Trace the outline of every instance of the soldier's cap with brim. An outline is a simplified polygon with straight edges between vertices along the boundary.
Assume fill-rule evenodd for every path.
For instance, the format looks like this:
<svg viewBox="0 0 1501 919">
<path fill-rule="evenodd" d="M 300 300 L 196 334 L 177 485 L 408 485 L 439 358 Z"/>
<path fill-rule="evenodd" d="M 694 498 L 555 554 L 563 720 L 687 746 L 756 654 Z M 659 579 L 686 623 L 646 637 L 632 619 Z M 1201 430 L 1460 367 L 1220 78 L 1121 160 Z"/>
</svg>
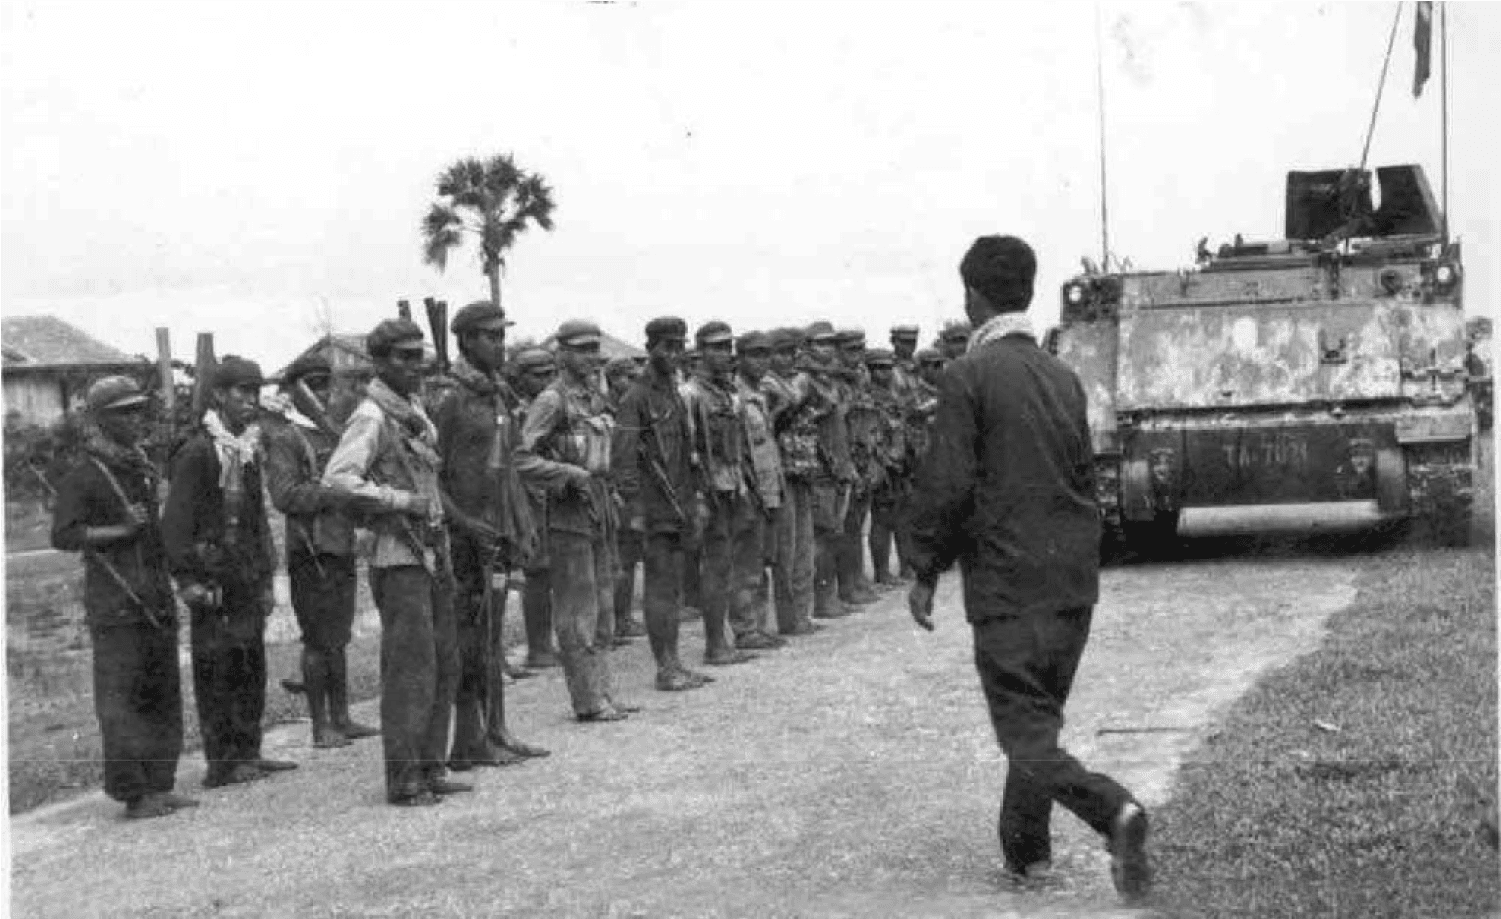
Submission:
<svg viewBox="0 0 1501 919">
<path fill-rule="evenodd" d="M 741 334 L 736 341 L 736 354 L 760 353 L 769 354 L 772 349 L 772 340 L 770 335 L 761 331 L 752 331 Z"/>
<path fill-rule="evenodd" d="M 372 356 L 393 351 L 423 351 L 424 335 L 421 328 L 414 322 L 408 319 L 398 318 L 383 320 L 366 336 L 366 349 Z"/>
<path fill-rule="evenodd" d="M 943 363 L 945 357 L 938 351 L 931 348 L 925 348 L 915 352 L 914 359 L 919 363 Z"/>
<path fill-rule="evenodd" d="M 838 342 L 838 337 L 832 325 L 825 321 L 817 321 L 808 326 L 805 332 L 806 340 L 810 342 Z"/>
<path fill-rule="evenodd" d="M 650 320 L 645 327 L 645 335 L 648 342 L 652 342 L 664 339 L 672 339 L 685 340 L 687 336 L 687 326 L 685 321 L 678 317 L 672 316 L 662 316 Z"/>
<path fill-rule="evenodd" d="M 607 362 L 604 369 L 606 374 L 610 376 L 614 376 L 626 372 L 634 373 L 637 368 L 636 362 L 631 356 L 614 358 Z"/>
<path fill-rule="evenodd" d="M 528 371 L 546 368 L 553 368 L 556 364 L 556 359 L 552 353 L 540 347 L 530 347 L 522 350 L 516 354 L 513 360 L 517 367 Z"/>
<path fill-rule="evenodd" d="M 503 309 L 487 299 L 469 303 L 457 312 L 450 324 L 450 331 L 457 336 L 480 330 L 502 330 L 516 324 L 507 319 Z"/>
<path fill-rule="evenodd" d="M 256 362 L 233 355 L 227 355 L 218 362 L 211 376 L 211 387 L 215 389 L 223 389 L 244 386 L 261 387 L 265 382 L 260 367 Z"/>
<path fill-rule="evenodd" d="M 148 397 L 137 382 L 129 377 L 121 375 L 110 375 L 97 380 L 88 388 L 85 399 L 86 410 L 95 414 L 105 412 L 129 410 L 141 407 L 148 401 Z"/>
<path fill-rule="evenodd" d="M 316 353 L 311 353 L 300 356 L 289 365 L 282 374 L 281 383 L 291 386 L 301 380 L 312 378 L 332 376 L 332 365 L 326 356 Z"/>
<path fill-rule="evenodd" d="M 581 348 L 591 344 L 597 345 L 601 342 L 602 334 L 597 324 L 588 321 L 578 320 L 569 320 L 560 326 L 556 335 L 556 340 L 560 346 L 570 348 Z"/>
<path fill-rule="evenodd" d="M 733 331 L 730 325 L 722 321 L 715 320 L 704 324 L 695 332 L 695 341 L 701 347 L 712 344 L 727 343 L 732 343 L 734 339 Z"/>
<path fill-rule="evenodd" d="M 846 347 L 854 345 L 864 346 L 866 342 L 865 332 L 861 329 L 855 328 L 843 328 L 836 331 L 836 340 L 841 347 Z"/>
<path fill-rule="evenodd" d="M 966 323 L 951 323 L 944 326 L 939 335 L 940 340 L 950 341 L 968 339 L 971 333 L 970 326 Z"/>
<path fill-rule="evenodd" d="M 891 328 L 890 335 L 891 339 L 914 340 L 918 338 L 921 329 L 916 325 L 905 324 L 903 325 L 896 325 Z"/>
<path fill-rule="evenodd" d="M 868 350 L 865 355 L 865 362 L 867 366 L 893 366 L 895 359 L 894 354 L 891 350 L 882 348 L 877 348 Z"/>
<path fill-rule="evenodd" d="M 774 351 L 789 350 L 794 350 L 802 345 L 806 339 L 804 331 L 798 328 L 782 327 L 773 330 L 769 334 L 771 346 Z"/>
</svg>

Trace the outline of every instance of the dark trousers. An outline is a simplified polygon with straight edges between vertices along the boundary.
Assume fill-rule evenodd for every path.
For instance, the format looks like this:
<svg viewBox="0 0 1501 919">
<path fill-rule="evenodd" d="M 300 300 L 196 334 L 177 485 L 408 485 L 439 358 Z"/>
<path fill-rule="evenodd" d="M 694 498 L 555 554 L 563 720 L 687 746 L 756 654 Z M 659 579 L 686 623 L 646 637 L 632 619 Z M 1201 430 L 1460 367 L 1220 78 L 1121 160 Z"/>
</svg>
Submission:
<svg viewBox="0 0 1501 919">
<path fill-rule="evenodd" d="M 774 520 L 777 532 L 773 565 L 773 592 L 779 631 L 787 633 L 810 623 L 813 609 L 813 594 L 815 554 L 811 484 L 802 480 L 789 480 L 784 491 L 783 502 Z"/>
<path fill-rule="evenodd" d="M 370 587 L 381 618 L 381 723 L 388 799 L 407 797 L 421 792 L 432 778 L 442 777 L 449 732 L 450 713 L 456 691 L 458 667 L 457 640 L 451 588 L 443 575 L 435 578 L 417 564 L 370 569 Z"/>
<path fill-rule="evenodd" d="M 761 558 L 761 532 L 757 524 L 758 516 L 747 497 L 722 492 L 709 500 L 709 514 L 702 541 L 702 590 L 706 645 L 708 652 L 729 649 L 725 623 L 733 623 L 737 635 L 754 629 L 755 619 L 747 590 L 759 573 Z"/>
<path fill-rule="evenodd" d="M 1109 776 L 1091 772 L 1058 745 L 1064 709 L 1089 633 L 1093 607 L 1082 607 L 1049 614 L 1010 617 L 974 624 L 975 660 L 997 738 L 1008 759 L 1007 777 L 998 822 L 999 840 L 1007 865 L 1015 871 L 1051 858 L 1050 818 L 1054 800 L 1100 833 L 1109 834 L 1113 818 L 1132 796 Z"/>
<path fill-rule="evenodd" d="M 505 598 L 491 586 L 480 548 L 469 540 L 454 538 L 452 542 L 455 583 L 454 605 L 458 667 L 457 684 L 455 689 L 452 758 L 457 761 L 484 758 L 488 741 L 502 742 L 508 733 L 505 718 L 504 691 L 504 648 L 501 628 Z"/>
<path fill-rule="evenodd" d="M 636 569 L 643 562 L 643 534 L 623 527 L 617 535 L 617 550 L 618 566 L 614 586 L 614 614 L 617 634 L 623 625 L 631 621 L 631 611 L 634 595 Z"/>
<path fill-rule="evenodd" d="M 864 549 L 863 542 L 865 524 L 871 508 L 871 495 L 869 490 L 861 489 L 852 493 L 843 523 L 843 531 L 836 550 L 836 558 L 838 585 L 842 595 L 853 590 L 863 582 Z"/>
<path fill-rule="evenodd" d="M 602 711 L 610 696 L 609 650 L 613 643 L 613 589 L 614 565 L 611 541 L 602 535 L 585 535 L 555 530 L 550 536 L 549 554 L 550 558 L 554 625 L 560 658 L 575 715 L 589 715 Z"/>
<path fill-rule="evenodd" d="M 905 504 L 905 497 L 894 492 L 884 490 L 873 495 L 870 510 L 870 525 L 868 541 L 874 575 L 880 580 L 888 579 L 893 573 L 890 569 L 890 554 L 894 542 L 898 561 L 898 573 L 906 570 L 909 555 L 902 516 Z"/>
<path fill-rule="evenodd" d="M 223 775 L 240 763 L 253 763 L 260 759 L 267 673 L 264 644 L 264 614 L 262 592 L 258 587 L 226 585 L 223 590 L 223 604 L 217 608 L 198 607 L 193 610 L 190 627 L 194 689 L 204 754 L 211 778 Z"/>
<path fill-rule="evenodd" d="M 143 623 L 91 627 L 94 702 L 102 737 L 105 793 L 116 801 L 129 802 L 148 794 L 172 791 L 183 744 L 183 719 L 176 623 L 168 613 L 157 613 L 165 627 L 159 628 Z"/>
<path fill-rule="evenodd" d="M 678 652 L 679 630 L 679 611 L 682 599 L 682 575 L 685 555 L 681 535 L 674 533 L 653 533 L 642 537 L 643 557 L 643 611 L 651 649 L 659 671 L 673 670 L 680 666 Z"/>
<path fill-rule="evenodd" d="M 843 538 L 843 518 L 838 512 L 842 487 L 831 480 L 818 480 L 810 484 L 808 493 L 811 510 L 810 514 L 813 532 L 814 560 L 813 570 L 815 611 L 821 615 L 830 611 L 836 602 L 837 587 L 836 564 L 840 544 Z"/>
<path fill-rule="evenodd" d="M 534 661 L 554 653 L 550 568 L 537 567 L 524 570 L 525 584 L 522 593 L 522 605 L 528 649 L 528 660 Z"/>
<path fill-rule="evenodd" d="M 703 556 L 701 544 L 685 550 L 683 567 L 683 605 L 702 611 L 703 605 L 702 576 Z"/>
<path fill-rule="evenodd" d="M 357 603 L 357 575 L 355 557 L 300 552 L 289 556 L 287 566 L 292 605 L 304 645 L 322 651 L 338 651 L 350 644 Z"/>
</svg>

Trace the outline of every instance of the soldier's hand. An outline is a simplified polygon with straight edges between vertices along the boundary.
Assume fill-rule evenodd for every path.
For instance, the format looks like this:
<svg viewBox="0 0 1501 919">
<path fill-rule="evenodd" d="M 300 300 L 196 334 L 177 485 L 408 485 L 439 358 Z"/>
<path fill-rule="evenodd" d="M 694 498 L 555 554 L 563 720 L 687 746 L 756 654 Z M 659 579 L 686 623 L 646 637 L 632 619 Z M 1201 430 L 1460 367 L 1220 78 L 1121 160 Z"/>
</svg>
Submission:
<svg viewBox="0 0 1501 919">
<path fill-rule="evenodd" d="M 916 624 L 925 630 L 931 632 L 935 628 L 932 618 L 933 599 L 935 591 L 933 586 L 926 585 L 920 581 L 915 583 L 910 590 L 908 599 L 909 611 Z"/>
<path fill-rule="evenodd" d="M 406 493 L 400 503 L 399 508 L 402 512 L 418 518 L 426 518 L 432 515 L 432 501 L 428 496 L 418 493 Z"/>
<path fill-rule="evenodd" d="M 144 506 L 133 502 L 126 507 L 126 519 L 125 524 L 131 529 L 132 533 L 138 531 L 149 523 L 150 518 L 148 512 Z"/>
<path fill-rule="evenodd" d="M 191 583 L 179 588 L 178 596 L 184 604 L 191 608 L 212 607 L 217 605 L 217 598 L 214 590 L 204 585 L 196 583 Z"/>
</svg>

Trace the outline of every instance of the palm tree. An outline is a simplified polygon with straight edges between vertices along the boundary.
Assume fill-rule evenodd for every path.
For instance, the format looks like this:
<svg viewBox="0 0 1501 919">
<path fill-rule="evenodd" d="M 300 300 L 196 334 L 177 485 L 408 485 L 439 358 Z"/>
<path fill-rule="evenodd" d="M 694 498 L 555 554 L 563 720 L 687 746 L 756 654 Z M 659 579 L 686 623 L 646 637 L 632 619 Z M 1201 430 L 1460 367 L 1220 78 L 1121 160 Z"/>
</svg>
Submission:
<svg viewBox="0 0 1501 919">
<path fill-rule="evenodd" d="M 478 237 L 482 270 L 489 282 L 492 302 L 500 306 L 500 276 L 506 264 L 505 254 L 531 222 L 552 231 L 553 192 L 540 175 L 519 169 L 510 155 L 499 155 L 484 161 L 474 158 L 460 159 L 442 173 L 437 180 L 438 201 L 434 202 L 422 223 L 424 262 L 444 271 L 450 251 L 461 244 L 466 231 Z"/>
</svg>

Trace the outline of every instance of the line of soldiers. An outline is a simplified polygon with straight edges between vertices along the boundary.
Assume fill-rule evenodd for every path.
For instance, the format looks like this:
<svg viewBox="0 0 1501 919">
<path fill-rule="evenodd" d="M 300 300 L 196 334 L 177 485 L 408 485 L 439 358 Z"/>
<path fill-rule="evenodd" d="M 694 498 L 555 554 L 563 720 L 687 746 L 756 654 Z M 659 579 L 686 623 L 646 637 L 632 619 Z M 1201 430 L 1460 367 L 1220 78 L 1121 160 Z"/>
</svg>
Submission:
<svg viewBox="0 0 1501 919">
<path fill-rule="evenodd" d="M 210 788 L 251 782 L 297 765 L 260 755 L 266 680 L 264 632 L 276 562 L 265 497 L 286 516 L 285 563 L 303 643 L 301 680 L 282 684 L 307 696 L 315 748 L 336 747 L 381 734 L 390 803 L 417 807 L 472 788 L 446 774 L 548 755 L 508 729 L 504 686 L 539 669 L 561 664 L 575 717 L 581 722 L 615 722 L 640 709 L 617 698 L 608 662 L 611 650 L 645 632 L 656 663 L 656 689 L 682 692 L 714 681 L 679 657 L 678 622 L 696 615 L 704 620 L 706 667 L 744 663 L 874 599 L 873 587 L 900 584 L 907 555 L 900 521 L 935 400 L 934 380 L 948 353 L 962 353 L 963 326 L 944 329 L 940 351 L 916 351 L 916 327 L 892 329 L 893 350 L 867 349 L 863 332 L 828 325 L 740 334 L 718 321 L 698 327 L 689 353 L 687 323 L 670 316 L 647 323 L 645 367 L 628 360 L 603 368 L 597 325 L 564 322 L 554 351 L 528 349 L 506 362 L 507 317 L 485 300 L 459 311 L 451 325 L 461 355 L 442 386 L 425 379 L 424 332 L 407 318 L 383 321 L 366 337 L 375 375 L 347 420 L 330 411 L 332 371 L 323 358 L 305 357 L 286 370 L 275 398 L 261 400 L 264 379 L 256 363 L 229 355 L 214 370 L 204 422 L 172 458 L 165 507 L 156 508 L 157 473 L 140 449 L 147 396 L 128 378 L 107 378 L 90 389 L 85 457 L 60 484 L 52 541 L 58 549 L 83 550 L 108 794 L 126 803 L 128 817 L 154 817 L 197 803 L 172 791 L 182 743 L 181 695 L 175 662 L 178 604 L 190 614 L 194 685 Z M 355 614 L 357 530 L 369 531 L 368 579 L 382 625 L 380 731 L 350 719 L 346 651 Z M 500 636 L 505 594 L 520 588 L 528 649 L 525 669 L 508 664 Z M 642 567 L 644 630 L 630 615 L 636 566 Z M 868 519 L 875 581 L 865 576 L 861 541 Z"/>
</svg>

